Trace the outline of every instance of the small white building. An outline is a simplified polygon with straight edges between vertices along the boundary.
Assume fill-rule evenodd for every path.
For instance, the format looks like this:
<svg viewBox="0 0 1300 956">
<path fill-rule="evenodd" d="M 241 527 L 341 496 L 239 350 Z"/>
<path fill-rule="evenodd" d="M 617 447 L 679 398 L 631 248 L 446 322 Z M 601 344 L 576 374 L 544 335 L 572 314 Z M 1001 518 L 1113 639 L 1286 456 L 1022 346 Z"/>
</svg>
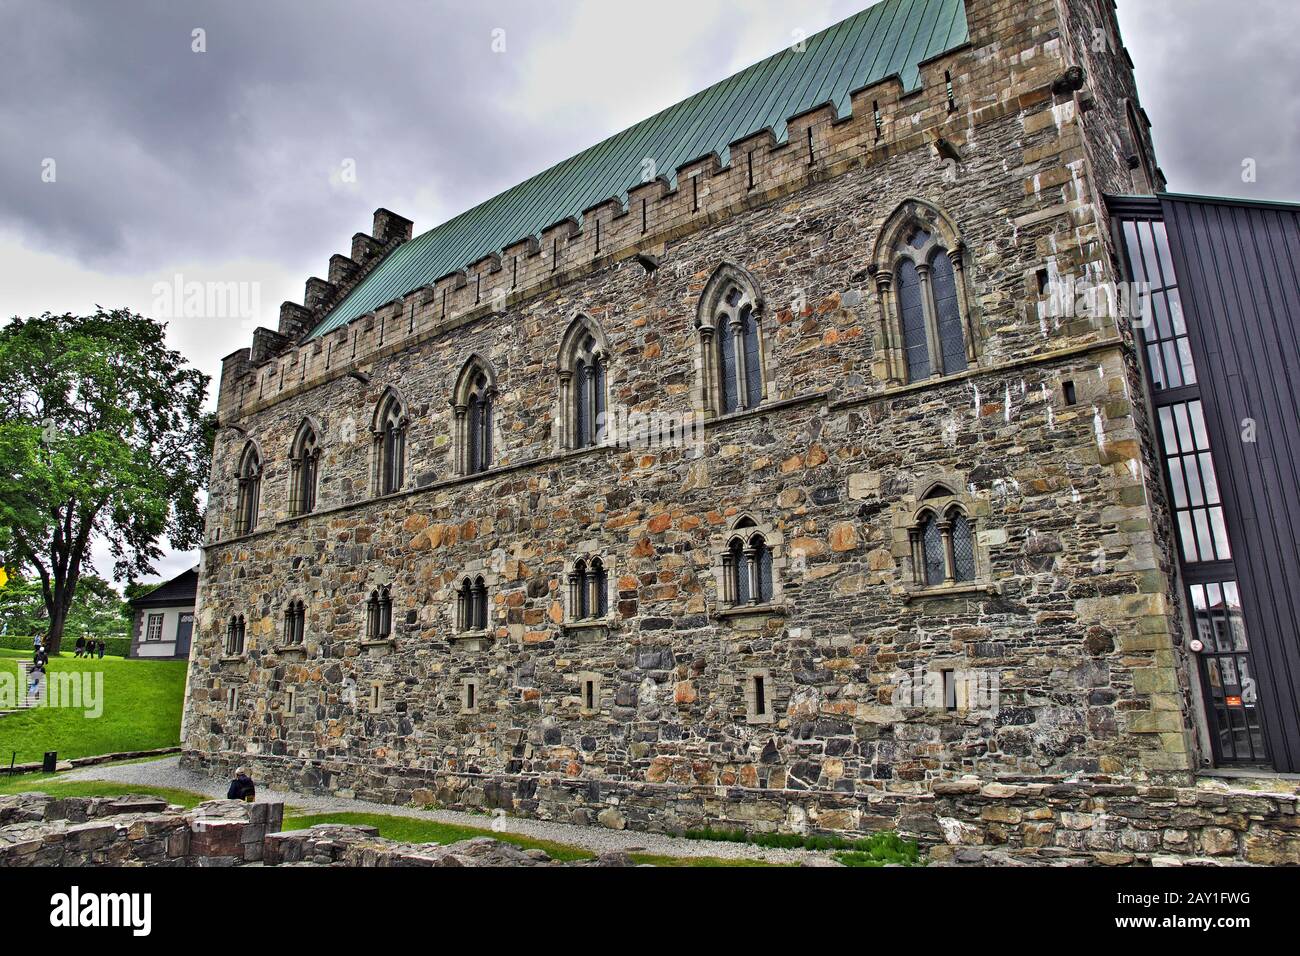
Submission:
<svg viewBox="0 0 1300 956">
<path fill-rule="evenodd" d="M 130 658 L 171 659 L 188 659 L 193 633 L 198 577 L 198 571 L 196 567 L 161 585 L 149 593 L 131 601 L 133 616 L 132 642 L 129 654 Z"/>
</svg>

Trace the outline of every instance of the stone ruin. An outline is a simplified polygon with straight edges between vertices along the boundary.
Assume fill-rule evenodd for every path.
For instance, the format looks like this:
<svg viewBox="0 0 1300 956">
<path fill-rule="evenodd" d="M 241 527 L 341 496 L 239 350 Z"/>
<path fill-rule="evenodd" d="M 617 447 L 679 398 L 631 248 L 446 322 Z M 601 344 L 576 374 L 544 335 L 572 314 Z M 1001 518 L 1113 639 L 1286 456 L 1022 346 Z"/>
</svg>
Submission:
<svg viewBox="0 0 1300 956">
<path fill-rule="evenodd" d="M 57 798 L 39 792 L 0 797 L 0 867 L 47 866 L 76 867 L 143 866 L 192 867 L 279 866 L 402 867 L 632 866 L 625 853 L 608 853 L 594 859 L 565 865 L 539 849 L 524 850 L 486 837 L 445 845 L 404 844 L 380 838 L 378 829 L 368 826 L 318 825 L 302 831 L 282 832 L 284 806 L 280 803 L 245 803 L 225 800 L 209 801 L 187 811 L 152 796 Z"/>
</svg>

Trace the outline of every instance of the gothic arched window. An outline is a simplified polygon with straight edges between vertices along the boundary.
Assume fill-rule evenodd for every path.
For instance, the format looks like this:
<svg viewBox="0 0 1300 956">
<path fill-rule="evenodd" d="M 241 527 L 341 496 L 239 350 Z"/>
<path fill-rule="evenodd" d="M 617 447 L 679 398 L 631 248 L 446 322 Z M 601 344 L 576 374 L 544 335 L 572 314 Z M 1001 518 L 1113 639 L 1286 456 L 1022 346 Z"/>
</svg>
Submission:
<svg viewBox="0 0 1300 956">
<path fill-rule="evenodd" d="M 255 445 L 249 441 L 244 450 L 239 465 L 235 533 L 238 536 L 252 533 L 257 527 L 260 507 L 260 492 L 262 473 L 262 464 L 260 455 Z"/>
<path fill-rule="evenodd" d="M 309 421 L 304 421 L 300 427 L 291 449 L 290 458 L 291 469 L 290 482 L 290 515 L 295 516 L 309 514 L 315 510 L 319 471 L 320 449 L 316 431 Z"/>
<path fill-rule="evenodd" d="M 285 616 L 284 640 L 285 646 L 300 646 L 304 643 L 305 633 L 305 603 L 301 600 L 294 600 L 286 607 Z"/>
<path fill-rule="evenodd" d="M 765 351 L 762 322 L 762 302 L 752 277 L 739 268 L 728 264 L 719 268 L 706 286 L 701 298 L 696 324 L 699 334 L 701 390 L 704 407 L 714 415 L 724 415 L 755 408 L 763 402 L 768 392 L 765 370 Z"/>
<path fill-rule="evenodd" d="M 765 537 L 751 520 L 746 518 L 738 522 L 728 543 L 723 557 L 724 603 L 734 607 L 768 604 L 774 600 L 773 555 Z"/>
<path fill-rule="evenodd" d="M 476 356 L 468 361 L 461 371 L 453 396 L 458 474 L 471 475 L 486 471 L 491 467 L 493 459 L 493 407 L 496 389 L 493 375 L 489 366 Z"/>
<path fill-rule="evenodd" d="M 392 633 L 392 599 L 390 587 L 385 586 L 372 591 L 367 604 L 366 636 L 369 641 L 383 641 L 389 639 Z"/>
<path fill-rule="evenodd" d="M 377 408 L 372 426 L 374 471 L 373 476 L 375 494 L 379 496 L 394 494 L 403 488 L 405 480 L 407 417 L 404 404 L 396 391 L 390 388 L 386 391 Z"/>
<path fill-rule="evenodd" d="M 587 316 L 578 316 L 570 326 L 561 343 L 559 376 L 561 397 L 561 446 L 567 449 L 593 447 L 599 443 L 604 430 L 608 399 L 608 357 L 599 328 Z"/>
<path fill-rule="evenodd" d="M 604 618 L 608 613 L 608 577 L 603 561 L 598 557 L 589 560 L 581 559 L 575 563 L 569 577 L 570 598 L 569 603 L 571 619 L 578 621 Z"/>
<path fill-rule="evenodd" d="M 880 235 L 871 272 L 875 275 L 880 309 L 884 320 L 883 341 L 887 378 L 893 385 L 960 373 L 975 363 L 974 327 L 970 319 L 964 262 L 964 244 L 947 218 L 931 205 L 913 199 L 903 204 L 887 222 Z"/>
<path fill-rule="evenodd" d="M 974 582 L 977 577 L 977 565 L 973 524 L 964 509 L 959 503 L 944 501 L 954 496 L 951 491 L 940 485 L 927 495 L 927 501 L 933 502 L 922 509 L 911 532 L 914 583 L 918 586 L 931 587 Z"/>
<path fill-rule="evenodd" d="M 246 634 L 246 622 L 243 615 L 232 615 L 228 623 L 225 647 L 225 653 L 227 657 L 238 657 L 244 654 Z"/>
<path fill-rule="evenodd" d="M 485 579 L 481 575 L 474 577 L 465 577 L 457 591 L 457 630 L 462 633 L 486 631 L 488 626 L 487 587 Z"/>
</svg>

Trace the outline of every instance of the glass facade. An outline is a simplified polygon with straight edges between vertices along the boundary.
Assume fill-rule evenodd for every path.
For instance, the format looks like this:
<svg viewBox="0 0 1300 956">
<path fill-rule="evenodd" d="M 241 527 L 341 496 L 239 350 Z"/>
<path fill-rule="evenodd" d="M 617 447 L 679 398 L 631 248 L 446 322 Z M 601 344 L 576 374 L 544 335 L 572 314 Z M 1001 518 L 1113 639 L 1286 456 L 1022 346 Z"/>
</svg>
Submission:
<svg viewBox="0 0 1300 956">
<path fill-rule="evenodd" d="M 1258 704 L 1249 639 L 1246 629 L 1214 455 L 1203 412 L 1197 371 L 1190 344 L 1165 225 L 1159 218 L 1126 217 L 1120 225 L 1129 279 L 1136 287 L 1127 301 L 1144 304 L 1140 315 L 1132 317 L 1140 339 L 1154 405 L 1168 493 L 1180 548 L 1181 568 L 1194 628 L 1203 700 L 1216 764 L 1265 764 L 1270 759 Z"/>
</svg>

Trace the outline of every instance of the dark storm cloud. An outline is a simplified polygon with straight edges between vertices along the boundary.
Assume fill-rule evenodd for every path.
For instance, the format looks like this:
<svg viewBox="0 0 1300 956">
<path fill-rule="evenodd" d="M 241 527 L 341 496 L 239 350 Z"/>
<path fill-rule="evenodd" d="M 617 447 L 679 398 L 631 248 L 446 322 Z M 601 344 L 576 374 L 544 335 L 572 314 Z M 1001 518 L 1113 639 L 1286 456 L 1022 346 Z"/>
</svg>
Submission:
<svg viewBox="0 0 1300 956">
<path fill-rule="evenodd" d="M 485 198 L 493 188 L 534 170 L 517 145 L 524 140 L 546 149 L 548 134 L 543 120 L 495 122 L 509 91 L 517 88 L 523 57 L 514 54 L 544 20 L 554 29 L 557 14 L 549 5 L 526 3 L 488 5 L 388 0 L 366 4 L 314 0 L 96 3 L 0 3 L 0 224 L 14 228 L 29 247 L 47 249 L 107 268 L 143 268 L 189 255 L 279 257 L 326 237 L 341 250 L 377 206 L 398 206 L 397 183 L 457 197 Z M 492 51 L 493 29 L 505 28 L 511 54 Z M 355 160 L 356 185 L 339 181 L 345 160 Z M 42 161 L 55 160 L 57 182 L 41 182 Z M 194 29 L 205 30 L 206 53 L 192 51 Z"/>
<path fill-rule="evenodd" d="M 1134 58 L 1141 101 L 1152 121 L 1157 154 L 1172 191 L 1300 202 L 1300 95 L 1295 86 L 1297 52 L 1300 48 L 1300 12 L 1295 0 L 1120 0 L 1119 9 L 1124 38 Z M 1242 181 L 1243 161 L 1253 159 L 1257 166 L 1257 182 Z"/>
</svg>

